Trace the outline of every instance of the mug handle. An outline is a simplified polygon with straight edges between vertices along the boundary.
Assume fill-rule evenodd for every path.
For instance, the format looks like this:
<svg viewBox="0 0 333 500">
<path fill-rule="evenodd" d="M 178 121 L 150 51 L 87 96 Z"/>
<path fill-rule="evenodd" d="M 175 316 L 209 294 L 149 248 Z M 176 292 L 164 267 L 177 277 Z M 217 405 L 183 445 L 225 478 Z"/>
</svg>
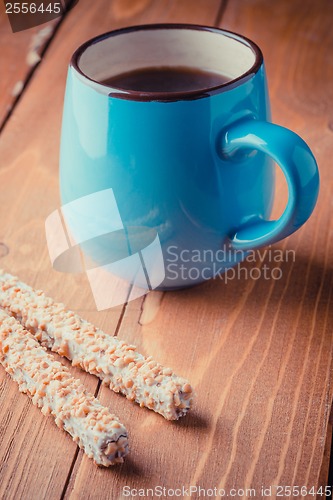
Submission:
<svg viewBox="0 0 333 500">
<path fill-rule="evenodd" d="M 286 128 L 268 122 L 246 119 L 230 126 L 224 136 L 222 142 L 222 153 L 227 159 L 236 162 L 245 158 L 239 153 L 254 149 L 269 155 L 281 168 L 285 176 L 288 187 L 288 200 L 286 208 L 278 220 L 270 220 L 258 219 L 247 222 L 237 229 L 231 237 L 231 246 L 236 249 L 247 250 L 257 248 L 263 245 L 274 243 L 288 236 L 301 227 L 311 215 L 317 201 L 319 189 L 319 173 L 315 158 L 307 145 L 298 135 Z"/>
</svg>

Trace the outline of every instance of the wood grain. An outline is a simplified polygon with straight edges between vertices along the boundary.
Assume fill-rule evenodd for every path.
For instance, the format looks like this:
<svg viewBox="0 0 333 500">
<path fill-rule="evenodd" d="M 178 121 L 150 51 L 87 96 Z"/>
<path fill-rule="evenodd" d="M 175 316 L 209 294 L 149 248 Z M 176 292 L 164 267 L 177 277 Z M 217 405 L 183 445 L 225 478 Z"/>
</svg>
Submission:
<svg viewBox="0 0 333 500">
<path fill-rule="evenodd" d="M 152 488 L 158 485 L 170 488 L 193 485 L 209 488 L 257 488 L 274 484 L 315 486 L 320 485 L 327 424 L 332 402 L 333 251 L 331 158 L 333 154 L 333 97 L 332 92 L 333 66 L 329 55 L 333 47 L 332 23 L 333 13 L 324 0 L 281 0 L 273 4 L 267 0 L 231 0 L 224 12 L 219 1 L 208 0 L 122 0 L 91 2 L 82 0 L 68 15 L 0 137 L 0 242 L 0 264 L 31 284 L 43 289 L 110 333 L 117 331 L 119 336 L 191 380 L 197 391 L 196 405 L 192 413 L 178 423 L 166 422 L 162 417 L 132 404 L 103 387 L 99 391 L 99 399 L 120 416 L 130 433 L 131 454 L 122 466 L 109 470 L 97 469 L 54 424 L 39 413 L 1 370 L 0 404 L 0 496 L 6 498 L 27 498 L 114 499 L 123 498 L 123 487 Z M 244 263 L 240 277 L 229 281 L 215 280 L 189 290 L 151 295 L 147 299 L 130 302 L 123 312 L 121 307 L 97 314 L 85 276 L 60 275 L 50 268 L 44 237 L 44 219 L 59 204 L 57 171 L 60 122 L 67 62 L 76 46 L 89 37 L 122 25 L 164 21 L 182 21 L 213 24 L 219 14 L 221 26 L 244 34 L 258 42 L 264 52 L 271 92 L 273 117 L 275 121 L 296 131 L 308 141 L 316 156 L 321 170 L 322 187 L 318 205 L 310 221 L 297 233 L 269 251 L 262 249 L 256 263 Z M 252 268 L 265 266 L 282 271 L 280 280 L 249 278 Z M 282 180 L 278 183 L 276 213 L 282 210 L 286 195 Z M 98 389 L 95 378 L 75 370 L 90 391 Z M 283 261 L 273 261 L 279 249 Z"/>
<path fill-rule="evenodd" d="M 0 129 L 7 116 L 11 111 L 13 106 L 17 99 L 21 94 L 43 51 L 45 46 L 51 37 L 59 19 L 38 27 L 16 33 L 12 33 L 9 21 L 5 12 L 4 2 L 0 2 L 0 44 L 1 50 L 0 61 L 1 65 L 0 94 Z"/>
<path fill-rule="evenodd" d="M 329 234 L 325 242 L 320 232 L 330 231 L 327 226 L 330 220 L 328 213 L 331 198 L 332 178 L 329 159 L 332 154 L 332 128 L 333 92 L 331 83 L 333 76 L 333 67 L 330 55 L 333 49 L 333 38 L 331 29 L 333 18 L 333 7 L 322 0 L 314 3 L 307 1 L 280 2 L 272 8 L 268 1 L 260 0 L 230 3 L 223 19 L 223 27 L 242 32 L 258 43 L 264 54 L 268 77 L 274 121 L 299 133 L 309 144 L 313 150 L 319 165 L 321 176 L 321 193 L 316 210 L 311 220 L 302 231 L 303 236 L 302 245 L 306 242 L 306 238 L 311 239 L 310 233 L 319 235 L 312 242 L 311 252 L 313 263 L 309 259 L 310 272 L 314 273 L 320 263 L 322 271 L 320 283 L 322 294 L 325 287 L 325 281 L 331 273 L 330 252 L 331 239 Z M 330 383 L 326 395 L 313 395 L 309 401 L 310 407 L 306 408 L 306 418 L 302 436 L 306 446 L 311 443 L 313 449 L 307 465 L 301 463 L 307 459 L 301 447 L 296 456 L 294 480 L 304 475 L 308 480 L 313 469 L 313 481 L 319 476 L 321 484 L 325 479 L 325 472 L 320 473 L 320 458 L 324 449 L 326 428 L 332 400 L 332 391 Z M 277 198 L 275 206 L 275 213 L 281 213 L 287 197 L 286 185 L 281 172 L 278 172 Z M 316 295 L 310 285 L 307 292 L 313 295 L 312 311 L 317 314 L 320 301 L 319 291 Z M 318 331 L 314 332 L 311 343 L 307 344 L 307 352 L 311 360 L 313 342 L 319 342 Z M 317 365 L 318 373 L 331 370 L 330 358 L 321 366 Z M 297 419 L 299 409 L 295 406 L 292 413 L 289 428 L 294 427 L 293 419 Z M 329 455 L 326 451 L 322 466 L 324 472 L 328 467 Z M 329 338 L 332 327 L 328 324 L 323 334 Z M 326 288 L 326 299 L 331 306 L 330 288 Z M 317 404 L 324 414 L 317 415 L 314 409 Z M 313 316 L 311 328 L 316 330 L 317 321 Z M 285 447 L 284 454 L 288 455 L 293 443 Z M 288 466 L 280 464 L 279 475 Z M 291 244 L 296 237 L 289 238 Z"/>
<path fill-rule="evenodd" d="M 50 47 L 13 112 L 0 138 L 0 183 L 1 189 L 0 220 L 0 265 L 13 272 L 32 285 L 43 289 L 54 298 L 62 301 L 85 317 L 112 334 L 116 331 L 123 307 L 114 308 L 109 311 L 97 313 L 87 279 L 83 276 L 63 275 L 51 270 L 44 234 L 44 219 L 59 205 L 58 184 L 58 158 L 62 105 L 68 62 L 72 53 L 78 45 L 87 39 L 105 31 L 125 25 L 155 22 L 199 22 L 214 23 L 220 4 L 220 0 L 201 0 L 194 3 L 189 0 L 155 0 L 150 2 L 138 0 L 122 2 L 105 0 L 93 3 L 87 0 L 80 0 L 79 4 L 67 15 Z M 7 499 L 16 498 L 41 498 L 56 499 L 61 497 L 77 454 L 76 446 L 69 437 L 59 431 L 50 419 L 46 419 L 30 402 L 26 396 L 18 394 L 17 386 L 0 370 L 0 416 L 2 437 L 0 471 L 0 496 Z M 109 406 L 122 417 L 124 405 L 134 408 L 115 394 L 109 394 L 113 402 Z M 75 374 L 80 377 L 90 391 L 94 392 L 98 388 L 96 378 L 75 370 Z M 102 471 L 107 473 L 110 481 L 114 476 L 114 471 Z M 89 461 L 88 468 L 96 469 Z"/>
</svg>

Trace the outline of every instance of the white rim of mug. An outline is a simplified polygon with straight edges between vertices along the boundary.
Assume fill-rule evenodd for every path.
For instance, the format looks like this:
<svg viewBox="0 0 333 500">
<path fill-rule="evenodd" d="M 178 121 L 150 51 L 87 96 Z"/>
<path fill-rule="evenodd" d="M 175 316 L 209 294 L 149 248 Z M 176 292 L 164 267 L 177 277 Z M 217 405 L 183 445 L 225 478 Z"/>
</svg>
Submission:
<svg viewBox="0 0 333 500">
<path fill-rule="evenodd" d="M 148 102 L 153 101 L 165 102 L 198 99 L 211 96 L 217 93 L 223 92 L 240 85 L 257 73 L 263 63 L 263 56 L 260 48 L 251 40 L 241 35 L 234 32 L 209 26 L 193 24 L 165 23 L 159 24 L 149 24 L 133 26 L 122 28 L 105 33 L 88 40 L 76 49 L 71 59 L 70 64 L 81 80 L 96 90 L 111 97 L 128 100 Z M 97 43 L 114 36 L 141 30 L 160 30 L 162 29 L 180 29 L 204 31 L 208 31 L 229 37 L 245 45 L 252 50 L 255 60 L 253 64 L 248 70 L 237 77 L 225 83 L 214 86 L 196 90 L 176 92 L 163 92 L 159 91 L 155 92 L 145 92 L 133 90 L 126 90 L 102 83 L 90 77 L 82 71 L 79 65 L 79 60 L 81 56 L 87 48 Z"/>
</svg>

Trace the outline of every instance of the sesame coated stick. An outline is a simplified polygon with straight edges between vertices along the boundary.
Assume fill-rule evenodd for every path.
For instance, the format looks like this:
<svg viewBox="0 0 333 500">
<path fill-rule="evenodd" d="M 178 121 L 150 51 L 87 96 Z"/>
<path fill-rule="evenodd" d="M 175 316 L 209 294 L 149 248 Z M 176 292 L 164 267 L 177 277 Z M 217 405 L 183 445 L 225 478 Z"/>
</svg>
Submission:
<svg viewBox="0 0 333 500">
<path fill-rule="evenodd" d="M 31 398 L 33 403 L 39 407 L 44 415 L 53 414 L 56 425 L 69 433 L 73 439 L 97 465 L 108 466 L 121 462 L 128 451 L 127 431 L 115 415 L 111 414 L 107 408 L 102 406 L 95 397 L 87 392 L 81 382 L 73 377 L 67 367 L 55 360 L 15 318 L 0 309 L 0 362 L 12 378 L 18 385 L 20 391 L 28 394 Z"/>
<path fill-rule="evenodd" d="M 169 420 L 176 420 L 187 413 L 191 406 L 193 398 L 193 390 L 188 381 L 178 376 L 169 368 L 164 367 L 150 357 L 146 357 L 135 350 L 135 346 L 129 345 L 115 337 L 107 334 L 81 318 L 73 312 L 66 309 L 62 303 L 57 303 L 47 296 L 40 290 L 36 290 L 22 282 L 16 277 L 0 271 L 0 306 L 17 319 L 44 346 L 71 360 L 73 366 L 79 366 L 84 370 L 99 377 L 102 381 L 114 391 L 123 393 L 127 398 L 159 413 Z"/>
</svg>

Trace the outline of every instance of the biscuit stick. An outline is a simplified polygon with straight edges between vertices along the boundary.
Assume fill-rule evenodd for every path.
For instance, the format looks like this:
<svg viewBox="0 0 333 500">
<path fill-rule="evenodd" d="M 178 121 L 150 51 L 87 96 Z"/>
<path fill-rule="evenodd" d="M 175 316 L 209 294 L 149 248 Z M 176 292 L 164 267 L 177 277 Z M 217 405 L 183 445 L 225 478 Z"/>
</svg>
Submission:
<svg viewBox="0 0 333 500">
<path fill-rule="evenodd" d="M 111 414 L 107 408 L 102 406 L 95 397 L 87 392 L 79 380 L 73 378 L 67 367 L 55 360 L 15 318 L 0 310 L 0 362 L 18 385 L 20 391 L 28 394 L 31 398 L 33 403 L 39 407 L 44 415 L 53 414 L 56 425 L 69 433 L 75 441 L 96 464 L 106 466 L 121 462 L 128 451 L 127 433 L 125 428 L 115 415 Z"/>
<path fill-rule="evenodd" d="M 122 392 L 128 399 L 136 402 L 159 413 L 169 420 L 176 420 L 187 413 L 190 408 L 193 397 L 193 390 L 188 381 L 178 376 L 169 368 L 164 367 L 150 357 L 146 357 L 135 350 L 135 346 L 129 345 L 115 337 L 107 334 L 81 318 L 73 312 L 66 309 L 62 303 L 56 303 L 39 290 L 35 290 L 11 275 L 0 271 L 0 306 L 17 319 L 44 346 L 71 360 L 73 366 L 79 366 L 84 370 L 98 377 L 115 392 Z"/>
</svg>

